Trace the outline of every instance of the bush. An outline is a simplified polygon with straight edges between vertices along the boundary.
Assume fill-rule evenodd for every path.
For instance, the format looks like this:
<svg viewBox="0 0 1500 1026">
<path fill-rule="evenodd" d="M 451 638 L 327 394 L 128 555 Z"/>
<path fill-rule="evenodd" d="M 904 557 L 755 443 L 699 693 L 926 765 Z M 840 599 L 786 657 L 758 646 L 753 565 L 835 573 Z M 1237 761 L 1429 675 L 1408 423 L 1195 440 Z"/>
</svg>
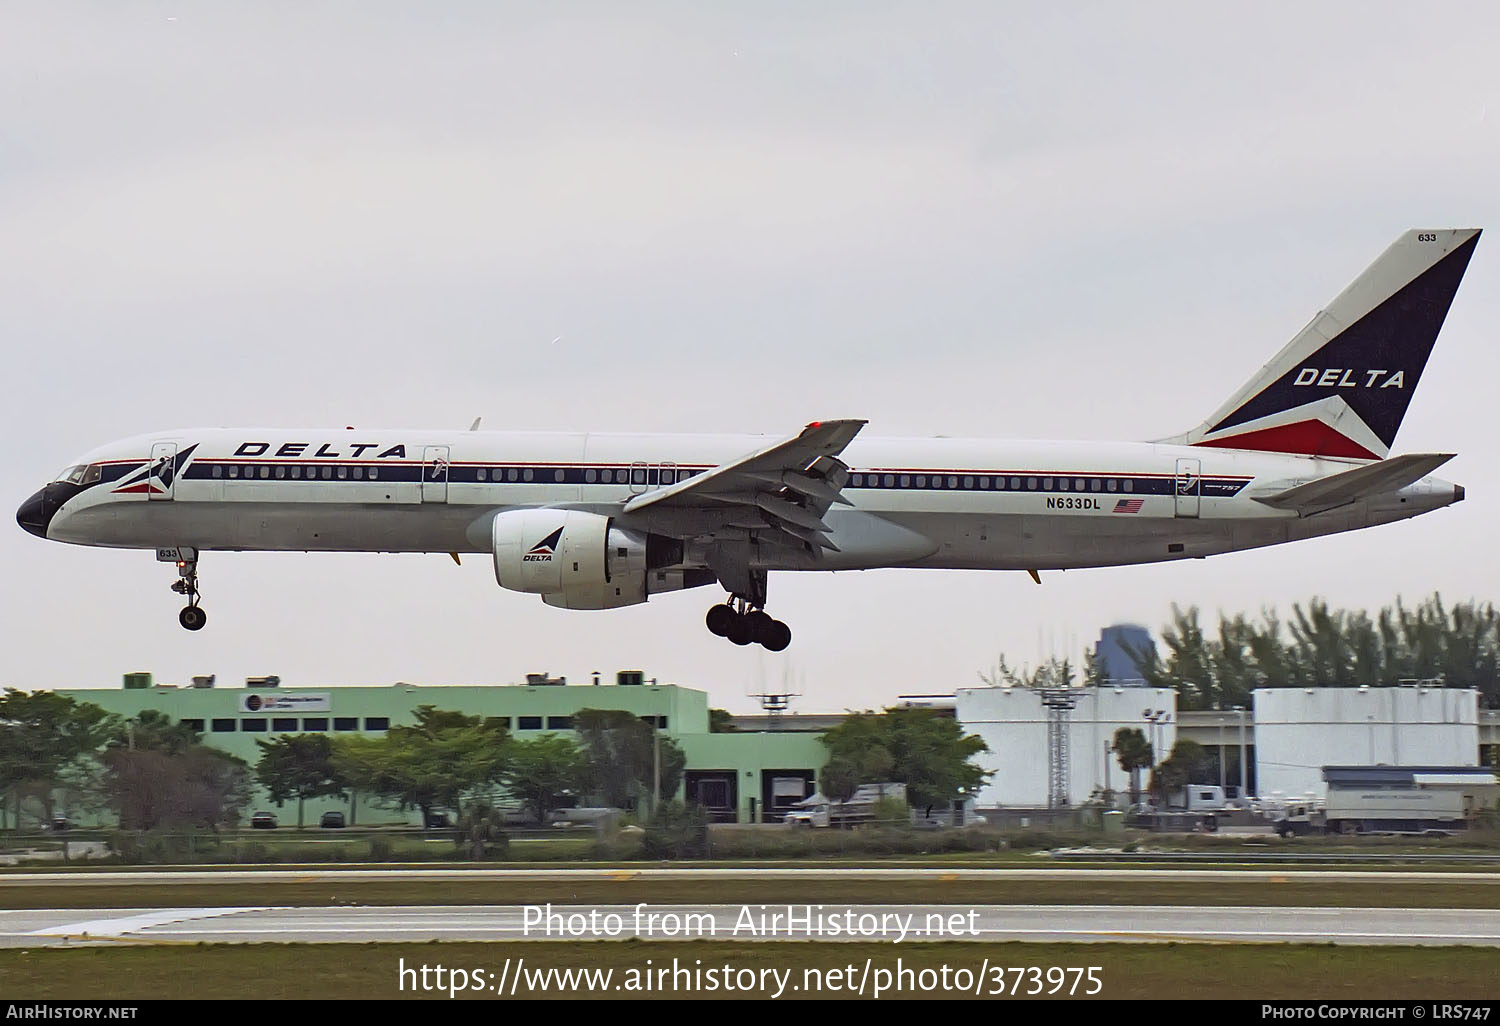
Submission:
<svg viewBox="0 0 1500 1026">
<path fill-rule="evenodd" d="M 168 833 L 153 831 L 115 830 L 106 835 L 105 842 L 108 850 L 122 862 L 128 864 L 179 864 L 201 861 L 201 857 L 219 846 L 217 835 L 207 832 Z"/>
<path fill-rule="evenodd" d="M 235 853 L 234 861 L 239 863 L 254 864 L 274 863 L 279 860 L 267 844 L 259 842 L 249 842 L 240 846 Z"/>
<path fill-rule="evenodd" d="M 472 805 L 461 814 L 455 834 L 455 845 L 461 858 L 473 860 L 505 859 L 508 855 L 508 837 L 503 829 L 503 816 L 489 804 L 477 803 Z"/>
<path fill-rule="evenodd" d="M 894 797 L 879 797 L 872 807 L 872 815 L 874 823 L 886 828 L 906 829 L 911 827 L 911 810 L 905 799 Z"/>
<path fill-rule="evenodd" d="M 705 858 L 709 853 L 707 812 L 701 806 L 684 804 L 677 801 L 670 801 L 662 804 L 647 824 L 642 839 L 642 853 L 645 858 L 655 859 Z"/>
<path fill-rule="evenodd" d="M 1035 830 L 1027 830 L 1012 834 L 1008 838 L 1008 847 L 1015 851 L 1032 851 L 1047 850 L 1068 846 L 1077 842 L 1077 838 L 1072 838 L 1045 831 Z"/>
</svg>

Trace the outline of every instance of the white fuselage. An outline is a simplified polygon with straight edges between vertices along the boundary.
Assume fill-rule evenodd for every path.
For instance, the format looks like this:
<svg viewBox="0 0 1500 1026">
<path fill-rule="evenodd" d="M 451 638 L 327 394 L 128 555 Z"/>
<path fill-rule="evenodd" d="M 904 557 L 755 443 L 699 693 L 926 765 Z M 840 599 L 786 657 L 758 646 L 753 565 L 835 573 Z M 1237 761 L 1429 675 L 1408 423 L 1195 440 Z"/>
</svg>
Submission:
<svg viewBox="0 0 1500 1026">
<path fill-rule="evenodd" d="M 767 443 L 761 436 L 254 429 L 203 429 L 142 436 L 100 448 L 79 462 L 101 466 L 100 479 L 69 495 L 46 521 L 45 537 L 78 544 L 134 548 L 189 546 L 202 550 L 489 552 L 494 514 L 530 506 L 575 509 L 616 517 L 620 526 L 652 531 L 653 511 L 622 516 L 621 505 L 632 496 L 726 463 Z M 1261 496 L 1358 466 L 1360 462 L 1153 443 L 1104 443 L 858 437 L 842 454 L 851 471 L 842 493 L 853 505 L 835 505 L 825 516 L 836 548 L 817 555 L 778 551 L 755 564 L 761 569 L 851 569 L 901 567 L 1039 570 L 1127 564 L 1200 557 L 1367 527 L 1426 513 L 1462 498 L 1462 490 L 1435 477 L 1307 517 L 1259 503 Z M 174 479 L 152 485 L 141 469 L 175 449 L 179 459 Z M 701 546 L 711 541 L 712 524 L 685 548 L 683 566 L 703 566 Z"/>
</svg>

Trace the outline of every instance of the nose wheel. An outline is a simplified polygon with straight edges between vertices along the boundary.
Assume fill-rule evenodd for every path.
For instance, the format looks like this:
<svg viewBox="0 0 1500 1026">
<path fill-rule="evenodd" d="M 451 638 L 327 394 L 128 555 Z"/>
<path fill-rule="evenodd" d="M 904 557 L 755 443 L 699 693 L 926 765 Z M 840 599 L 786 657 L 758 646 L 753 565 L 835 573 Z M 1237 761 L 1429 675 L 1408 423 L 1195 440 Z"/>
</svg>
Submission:
<svg viewBox="0 0 1500 1026">
<path fill-rule="evenodd" d="M 735 595 L 728 603 L 716 605 L 709 610 L 705 619 L 709 631 L 741 647 L 757 642 L 769 651 L 778 652 L 785 650 L 791 642 L 791 630 L 786 624 L 773 618 L 760 609 L 752 608 L 746 600 Z"/>
<path fill-rule="evenodd" d="M 206 614 L 199 605 L 201 594 L 198 586 L 197 559 L 177 561 L 179 579 L 171 584 L 171 590 L 184 596 L 189 604 L 179 612 L 179 622 L 183 628 L 192 631 L 201 630 L 206 623 Z"/>
</svg>

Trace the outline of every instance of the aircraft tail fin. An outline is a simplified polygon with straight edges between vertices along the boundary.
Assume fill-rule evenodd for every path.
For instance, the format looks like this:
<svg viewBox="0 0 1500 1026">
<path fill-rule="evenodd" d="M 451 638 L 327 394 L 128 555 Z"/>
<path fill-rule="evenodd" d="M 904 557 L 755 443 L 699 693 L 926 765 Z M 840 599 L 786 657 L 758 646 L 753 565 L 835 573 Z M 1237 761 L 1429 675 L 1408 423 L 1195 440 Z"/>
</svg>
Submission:
<svg viewBox="0 0 1500 1026">
<path fill-rule="evenodd" d="M 1264 368 L 1199 427 L 1170 441 L 1200 446 L 1362 459 L 1384 459 L 1388 453 L 1478 240 L 1480 229 L 1409 230 L 1307 324 Z"/>
</svg>

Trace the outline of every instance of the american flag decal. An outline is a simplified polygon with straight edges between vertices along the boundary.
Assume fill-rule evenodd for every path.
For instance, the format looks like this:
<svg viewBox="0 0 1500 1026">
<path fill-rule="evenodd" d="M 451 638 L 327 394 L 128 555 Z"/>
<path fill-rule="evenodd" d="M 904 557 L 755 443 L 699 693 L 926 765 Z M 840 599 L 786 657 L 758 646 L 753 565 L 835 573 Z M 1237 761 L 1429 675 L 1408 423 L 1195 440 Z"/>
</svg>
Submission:
<svg viewBox="0 0 1500 1026">
<path fill-rule="evenodd" d="M 1113 511 L 1115 513 L 1125 513 L 1132 514 L 1139 513 L 1142 508 L 1144 500 L 1141 498 L 1118 499 Z"/>
</svg>

